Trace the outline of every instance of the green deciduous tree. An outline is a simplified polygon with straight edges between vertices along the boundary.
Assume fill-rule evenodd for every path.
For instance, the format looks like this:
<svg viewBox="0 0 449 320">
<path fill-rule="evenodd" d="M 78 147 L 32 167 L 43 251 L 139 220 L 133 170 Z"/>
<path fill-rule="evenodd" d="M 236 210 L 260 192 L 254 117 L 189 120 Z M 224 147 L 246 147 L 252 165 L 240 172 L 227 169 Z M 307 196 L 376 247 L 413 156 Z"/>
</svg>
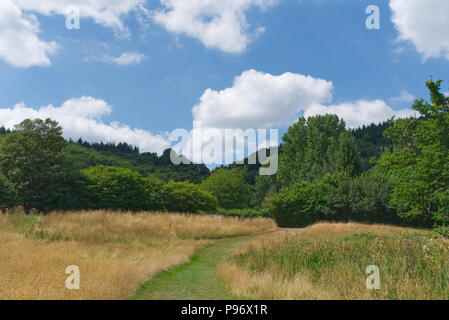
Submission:
<svg viewBox="0 0 449 320">
<path fill-rule="evenodd" d="M 0 174 L 0 210 L 3 211 L 7 209 L 12 208 L 18 205 L 19 203 L 19 199 L 17 191 L 13 187 L 12 183 L 7 180 L 6 177 Z"/>
<path fill-rule="evenodd" d="M 449 225 L 449 203 L 448 199 L 449 187 L 449 99 L 441 93 L 441 81 L 428 81 L 426 85 L 430 92 L 431 101 L 427 102 L 422 99 L 414 101 L 413 108 L 420 114 L 420 118 L 400 119 L 394 120 L 394 125 L 385 132 L 386 136 L 394 141 L 394 151 L 384 154 L 378 162 L 378 166 L 386 168 L 394 184 L 392 199 L 392 204 L 396 206 L 402 216 L 424 224 L 436 223 L 442 225 Z"/>
<path fill-rule="evenodd" d="M 220 168 L 216 170 L 205 180 L 201 184 L 201 188 L 209 192 L 217 198 L 219 207 L 226 209 L 237 209 L 248 208 L 250 204 L 249 203 L 251 196 L 252 187 L 246 183 L 245 178 L 246 175 L 245 168 L 238 168 L 236 167 L 231 169 Z"/>
<path fill-rule="evenodd" d="M 289 127 L 287 132 L 283 138 L 282 152 L 280 156 L 279 169 L 277 176 L 279 187 L 288 186 L 298 181 L 304 181 L 313 182 L 318 180 L 327 173 L 334 173 L 340 171 L 347 172 L 349 175 L 354 176 L 360 173 L 360 154 L 354 139 L 346 129 L 344 121 L 340 120 L 336 115 L 319 115 L 306 119 L 302 117 L 296 123 Z"/>
<path fill-rule="evenodd" d="M 62 130 L 58 123 L 49 119 L 44 121 L 39 119 L 33 120 L 27 119 L 15 127 L 15 131 L 5 136 L 2 141 L 0 147 L 0 166 L 2 171 L 13 184 L 14 188 L 16 188 L 22 200 L 25 211 L 28 212 L 33 208 L 43 211 L 48 211 L 55 208 L 55 203 L 59 203 L 66 193 L 64 164 L 65 166 L 65 154 L 66 142 L 62 136 Z"/>
</svg>

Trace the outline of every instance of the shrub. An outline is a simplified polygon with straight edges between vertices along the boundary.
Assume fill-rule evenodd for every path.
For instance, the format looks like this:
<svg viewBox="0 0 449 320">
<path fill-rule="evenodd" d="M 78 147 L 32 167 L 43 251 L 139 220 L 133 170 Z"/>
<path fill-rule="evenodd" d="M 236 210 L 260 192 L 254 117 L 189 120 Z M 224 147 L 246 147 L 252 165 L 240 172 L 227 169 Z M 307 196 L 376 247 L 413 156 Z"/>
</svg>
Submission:
<svg viewBox="0 0 449 320">
<path fill-rule="evenodd" d="M 268 209 L 276 221 L 279 227 L 305 227 L 319 221 L 324 194 L 318 185 L 301 181 L 295 184 L 290 187 L 281 189 L 281 191 L 270 198 L 267 204 Z"/>
<path fill-rule="evenodd" d="M 166 210 L 167 200 L 167 190 L 165 187 L 165 183 L 161 180 L 155 177 L 150 177 L 145 179 L 144 180 L 144 187 L 146 195 L 146 202 L 145 209 L 152 211 L 161 211 Z"/>
<path fill-rule="evenodd" d="M 139 173 L 126 169 L 116 167 L 96 166 L 81 171 L 86 180 L 86 188 L 89 193 L 89 207 L 93 209 L 117 209 L 137 211 L 145 209 L 147 198 L 147 194 L 145 188 L 145 180 Z"/>
<path fill-rule="evenodd" d="M 218 205 L 217 199 L 207 191 L 200 189 L 198 185 L 187 182 L 177 182 L 171 181 L 165 186 L 167 194 L 166 207 L 170 212 L 185 212 L 196 213 L 202 211 L 210 212 L 216 210 Z"/>
<path fill-rule="evenodd" d="M 202 182 L 201 188 L 211 193 L 217 200 L 220 207 L 227 209 L 241 209 L 249 207 L 249 203 L 251 196 L 252 187 L 246 183 L 245 178 L 246 173 L 244 168 L 235 168 L 229 169 L 223 168 L 219 168 L 212 173 L 207 179 Z"/>
<path fill-rule="evenodd" d="M 335 221 L 347 221 L 349 220 L 361 222 L 376 223 L 391 223 L 395 224 L 400 223 L 401 219 L 397 215 L 393 207 L 389 205 L 390 199 L 391 189 L 389 185 L 386 181 L 381 181 L 373 175 L 366 173 L 358 177 L 352 178 L 345 176 L 340 176 L 335 184 L 335 177 L 331 177 L 327 176 L 322 179 L 321 184 L 328 194 L 327 203 L 322 207 L 324 220 Z M 329 182 L 330 179 L 334 179 L 334 182 Z"/>
</svg>

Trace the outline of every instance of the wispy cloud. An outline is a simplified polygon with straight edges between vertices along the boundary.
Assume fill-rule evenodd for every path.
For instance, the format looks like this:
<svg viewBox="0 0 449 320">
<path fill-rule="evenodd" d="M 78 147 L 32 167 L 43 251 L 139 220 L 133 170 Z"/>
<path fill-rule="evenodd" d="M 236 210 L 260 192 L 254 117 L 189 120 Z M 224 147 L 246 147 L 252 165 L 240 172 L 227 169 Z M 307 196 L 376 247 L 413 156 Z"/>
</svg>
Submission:
<svg viewBox="0 0 449 320">
<path fill-rule="evenodd" d="M 122 66 L 127 65 L 134 65 L 142 63 L 146 58 L 147 60 L 147 56 L 141 53 L 133 52 L 126 52 L 117 57 L 107 56 L 103 59 L 106 61 L 115 63 Z"/>
<path fill-rule="evenodd" d="M 406 90 L 402 90 L 400 94 L 400 95 L 397 96 L 390 99 L 390 102 L 393 103 L 408 103 L 413 102 L 416 98 L 415 96 L 410 93 Z"/>
</svg>

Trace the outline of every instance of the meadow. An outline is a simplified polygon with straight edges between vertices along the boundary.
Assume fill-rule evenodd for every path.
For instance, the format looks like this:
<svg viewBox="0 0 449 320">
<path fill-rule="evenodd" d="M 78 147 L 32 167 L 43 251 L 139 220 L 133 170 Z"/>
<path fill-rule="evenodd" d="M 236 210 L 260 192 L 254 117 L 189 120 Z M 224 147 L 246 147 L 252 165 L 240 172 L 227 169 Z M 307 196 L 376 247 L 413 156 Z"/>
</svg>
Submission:
<svg viewBox="0 0 449 320">
<path fill-rule="evenodd" d="M 379 225 L 368 225 L 353 223 L 319 223 L 298 232 L 265 237 L 243 245 L 234 254 L 231 260 L 221 266 L 219 274 L 236 295 L 252 299 L 411 299 L 449 299 L 449 240 L 428 231 Z M 380 290 L 368 290 L 366 284 L 367 275 L 366 267 L 376 265 L 380 271 Z"/>
<path fill-rule="evenodd" d="M 276 224 L 268 218 L 244 219 L 227 217 L 156 213 L 134 213 L 101 211 L 84 212 L 57 212 L 47 215 L 25 215 L 20 213 L 0 215 L 0 299 L 127 299 L 146 281 L 162 271 L 187 262 L 198 248 L 217 239 L 267 233 L 277 229 Z M 68 290 L 65 286 L 65 281 L 69 275 L 64 272 L 69 265 L 77 265 L 81 272 L 81 290 Z"/>
</svg>

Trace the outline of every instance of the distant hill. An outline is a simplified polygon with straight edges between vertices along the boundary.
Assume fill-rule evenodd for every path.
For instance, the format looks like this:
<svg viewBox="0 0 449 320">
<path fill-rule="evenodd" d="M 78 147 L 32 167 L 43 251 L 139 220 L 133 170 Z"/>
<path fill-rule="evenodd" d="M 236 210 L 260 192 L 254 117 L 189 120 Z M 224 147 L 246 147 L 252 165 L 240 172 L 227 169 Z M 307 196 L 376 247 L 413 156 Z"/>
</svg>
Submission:
<svg viewBox="0 0 449 320">
<path fill-rule="evenodd" d="M 82 140 L 75 142 L 69 141 L 68 154 L 68 159 L 76 169 L 82 169 L 98 165 L 115 166 L 127 168 L 140 173 L 144 176 L 152 175 L 166 181 L 172 180 L 177 181 L 190 181 L 195 183 L 199 183 L 210 175 L 210 171 L 204 164 L 175 165 L 171 163 L 170 156 L 171 149 L 167 149 L 160 157 L 155 153 L 140 153 L 138 148 L 132 146 L 125 143 L 91 144 Z"/>
<path fill-rule="evenodd" d="M 227 166 L 221 166 L 217 168 L 223 168 L 223 167 L 231 169 L 231 168 L 238 167 L 244 167 L 247 171 L 245 178 L 246 182 L 251 185 L 255 185 L 256 181 L 256 178 L 259 174 L 259 170 L 262 166 L 259 162 L 259 152 L 265 152 L 268 150 L 264 148 L 253 154 L 243 160 L 243 164 L 237 164 L 236 162 L 231 164 Z M 269 156 L 271 151 L 272 152 L 276 152 L 276 149 L 279 149 L 279 153 L 281 152 L 282 144 L 280 147 L 276 147 L 270 148 L 270 152 L 267 152 L 267 156 Z M 257 157 L 255 159 L 257 160 L 256 164 L 249 164 L 249 159 L 253 157 Z"/>
<path fill-rule="evenodd" d="M 176 165 L 172 164 L 170 157 L 170 149 L 166 150 L 160 157 L 155 153 L 140 153 L 139 149 L 126 143 L 90 143 L 80 139 L 76 142 L 72 141 L 68 141 L 68 153 L 67 157 L 69 162 L 74 168 L 79 170 L 99 165 L 123 167 L 138 172 L 146 177 L 150 175 L 157 177 L 164 181 L 190 181 L 195 183 L 199 183 L 210 175 L 210 171 L 204 164 Z M 12 132 L 0 126 L 0 139 L 10 132 Z"/>
</svg>

